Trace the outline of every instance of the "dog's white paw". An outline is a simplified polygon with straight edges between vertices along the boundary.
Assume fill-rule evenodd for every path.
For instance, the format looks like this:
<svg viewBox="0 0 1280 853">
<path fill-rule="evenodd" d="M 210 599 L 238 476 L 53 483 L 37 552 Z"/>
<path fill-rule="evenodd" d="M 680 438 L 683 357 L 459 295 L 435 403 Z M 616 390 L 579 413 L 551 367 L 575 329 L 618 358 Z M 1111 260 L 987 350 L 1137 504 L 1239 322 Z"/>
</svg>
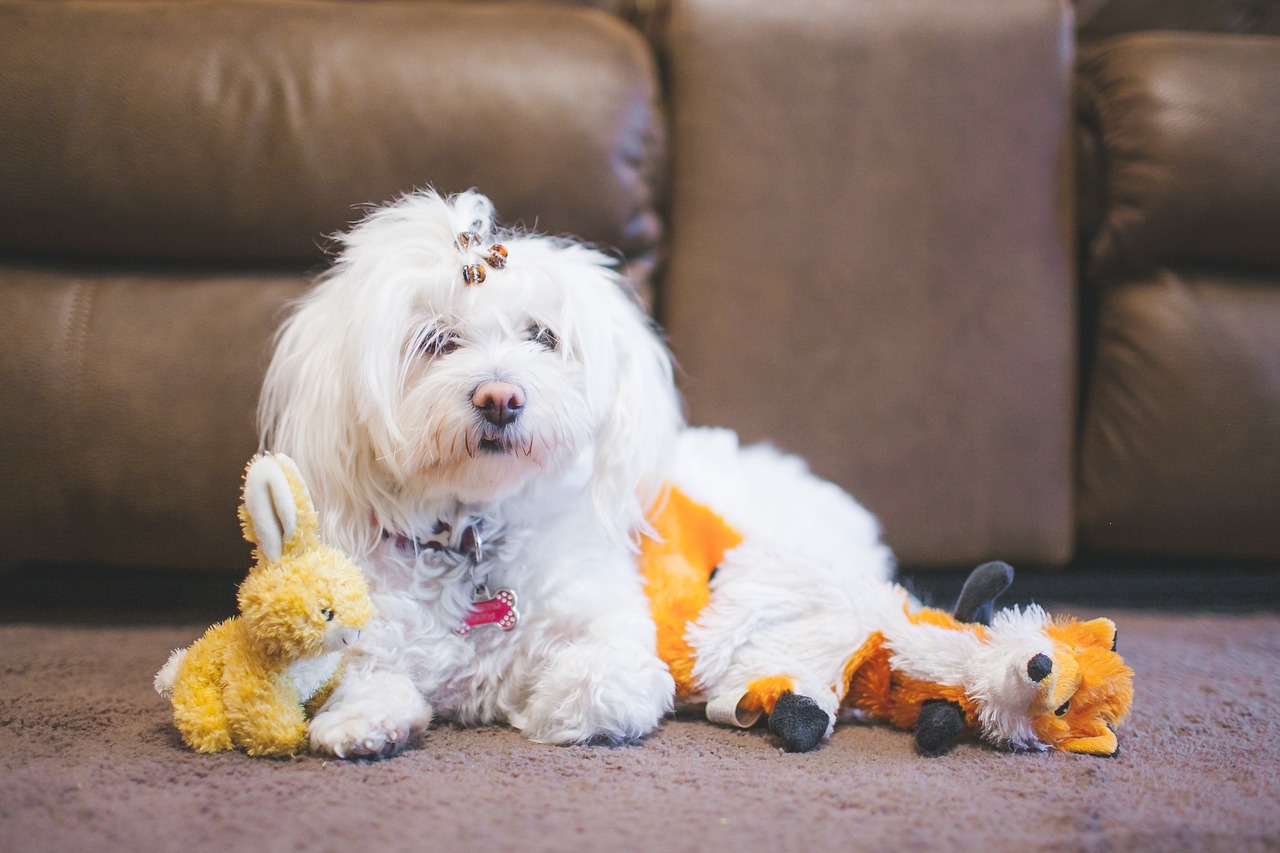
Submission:
<svg viewBox="0 0 1280 853">
<path fill-rule="evenodd" d="M 393 757 L 404 750 L 414 733 L 429 725 L 432 710 L 409 680 L 400 676 L 387 675 L 359 682 L 350 688 L 344 683 L 309 725 L 311 750 L 346 759 Z"/>
<path fill-rule="evenodd" d="M 544 674 L 523 711 L 512 719 L 512 723 L 535 742 L 557 744 L 600 743 L 615 745 L 635 742 L 651 733 L 672 709 L 675 683 L 666 668 L 653 654 L 639 651 L 625 662 L 590 647 L 574 647 L 561 652 Z"/>
<path fill-rule="evenodd" d="M 355 708 L 342 708 L 320 714 L 312 721 L 309 730 L 312 751 L 329 754 L 339 758 L 385 758 L 399 754 L 407 745 L 413 730 L 407 720 L 388 717 L 374 718 Z"/>
</svg>

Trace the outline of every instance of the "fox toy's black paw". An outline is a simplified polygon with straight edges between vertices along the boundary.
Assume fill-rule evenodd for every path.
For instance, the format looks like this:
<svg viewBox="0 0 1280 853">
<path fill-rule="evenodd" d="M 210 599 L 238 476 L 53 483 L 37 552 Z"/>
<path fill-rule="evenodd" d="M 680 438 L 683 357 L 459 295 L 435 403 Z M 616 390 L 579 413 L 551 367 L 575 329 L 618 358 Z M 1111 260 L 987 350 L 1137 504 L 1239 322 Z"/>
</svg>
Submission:
<svg viewBox="0 0 1280 853">
<path fill-rule="evenodd" d="M 819 745 L 828 730 L 831 718 L 811 698 L 788 691 L 780 696 L 768 718 L 768 730 L 781 740 L 787 752 L 810 752 Z"/>
<path fill-rule="evenodd" d="M 949 750 L 956 742 L 964 727 L 964 716 L 959 704 L 945 700 L 925 700 L 920 709 L 916 727 L 916 741 L 921 752 L 927 756 L 938 756 Z"/>
</svg>

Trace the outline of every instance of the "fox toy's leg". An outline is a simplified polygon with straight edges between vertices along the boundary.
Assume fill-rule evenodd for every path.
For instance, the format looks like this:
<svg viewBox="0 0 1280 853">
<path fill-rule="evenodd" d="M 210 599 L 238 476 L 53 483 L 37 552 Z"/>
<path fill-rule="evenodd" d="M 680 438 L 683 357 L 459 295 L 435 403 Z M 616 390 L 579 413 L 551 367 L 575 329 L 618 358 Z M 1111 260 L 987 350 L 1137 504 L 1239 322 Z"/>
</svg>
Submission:
<svg viewBox="0 0 1280 853">
<path fill-rule="evenodd" d="M 937 756 L 947 751 L 954 745 L 964 729 L 964 717 L 963 710 L 958 704 L 942 699 L 930 699 L 924 701 L 920 709 L 916 724 L 916 742 L 922 753 L 927 756 Z"/>
<path fill-rule="evenodd" d="M 851 648 L 857 648 L 865 638 L 856 628 L 856 621 L 830 603 L 790 603 L 769 612 L 767 607 L 778 598 L 765 598 L 765 607 L 746 599 L 740 604 L 727 594 L 736 591 L 725 587 L 713 592 L 712 607 L 688 633 L 699 656 L 694 674 L 708 698 L 707 717 L 715 723 L 748 727 L 767 714 L 771 731 L 789 752 L 805 752 L 814 749 L 831 733 L 843 694 L 844 668 Z"/>
<path fill-rule="evenodd" d="M 823 688 L 810 681 L 785 675 L 763 677 L 750 681 L 745 688 L 722 692 L 708 702 L 707 715 L 712 722 L 743 727 L 754 725 L 762 715 L 767 715 L 769 731 L 780 740 L 787 752 L 808 752 L 816 748 L 830 733 L 835 719 L 836 695 L 830 688 Z"/>
<path fill-rule="evenodd" d="M 749 726 L 765 714 L 771 714 L 770 728 L 789 751 L 812 751 L 831 732 L 847 680 L 844 669 L 851 652 L 866 641 L 868 615 L 886 609 L 902 611 L 906 604 L 905 593 L 896 593 L 878 582 L 865 589 L 849 580 L 840 564 L 786 551 L 781 552 L 749 541 L 727 553 L 711 586 L 708 604 L 685 635 L 697 658 L 693 671 L 695 685 L 708 697 L 707 718 L 723 724 Z"/>
<path fill-rule="evenodd" d="M 813 698 L 792 692 L 787 692 L 780 696 L 768 718 L 769 731 L 781 740 L 787 752 L 808 752 L 816 748 L 828 734 L 832 724 L 832 718 Z"/>
<path fill-rule="evenodd" d="M 1012 583 L 1014 572 L 1008 564 L 998 561 L 981 564 L 971 572 L 964 584 L 953 611 L 954 618 L 963 623 L 973 623 L 990 626 L 995 601 Z M 930 698 L 921 703 L 915 725 L 916 741 L 921 752 L 928 756 L 940 755 L 951 749 L 965 729 L 964 710 L 960 704 L 943 698 Z"/>
</svg>

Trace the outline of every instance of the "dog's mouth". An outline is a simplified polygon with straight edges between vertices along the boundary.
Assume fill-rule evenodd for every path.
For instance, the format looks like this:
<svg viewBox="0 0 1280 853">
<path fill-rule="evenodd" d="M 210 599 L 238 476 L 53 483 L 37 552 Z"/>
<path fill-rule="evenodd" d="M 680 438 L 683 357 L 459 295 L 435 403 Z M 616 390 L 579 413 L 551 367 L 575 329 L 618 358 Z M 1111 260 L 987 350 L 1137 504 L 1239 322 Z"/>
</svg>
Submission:
<svg viewBox="0 0 1280 853">
<path fill-rule="evenodd" d="M 469 445 L 468 450 L 471 456 L 487 455 L 491 456 L 500 455 L 517 455 L 530 456 L 533 452 L 534 439 L 532 435 L 522 436 L 516 431 L 508 429 L 483 430 L 480 434 L 474 445 Z"/>
</svg>

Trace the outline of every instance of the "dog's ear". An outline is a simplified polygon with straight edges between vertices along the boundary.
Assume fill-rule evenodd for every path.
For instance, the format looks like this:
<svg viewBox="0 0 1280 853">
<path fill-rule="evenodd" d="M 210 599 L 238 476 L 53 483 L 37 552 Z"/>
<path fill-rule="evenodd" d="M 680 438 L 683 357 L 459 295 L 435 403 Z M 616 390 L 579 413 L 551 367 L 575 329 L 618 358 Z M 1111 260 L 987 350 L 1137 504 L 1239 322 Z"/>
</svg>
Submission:
<svg viewBox="0 0 1280 853">
<path fill-rule="evenodd" d="M 352 344 L 336 331 L 344 326 L 333 319 L 332 312 L 343 309 L 344 303 L 323 297 L 326 290 L 341 285 L 336 279 L 345 273 L 339 269 L 304 297 L 280 329 L 262 387 L 258 415 L 261 449 L 287 453 L 296 461 L 317 507 L 324 507 L 322 540 L 343 542 L 343 547 L 353 549 L 369 534 L 368 525 L 355 525 L 352 520 L 369 515 L 356 496 L 361 473 L 369 470 L 367 443 L 357 435 L 357 403 L 350 390 L 358 385 L 345 375 L 351 361 L 341 351 Z M 332 525 L 343 525 L 341 532 Z"/>
<path fill-rule="evenodd" d="M 509 269 L 527 274 L 534 283 L 556 283 L 555 313 L 548 318 L 563 343 L 565 356 L 580 362 L 586 400 L 591 419 L 593 451 L 592 490 L 597 520 L 612 540 L 638 548 L 638 534 L 650 531 L 646 517 L 659 498 L 683 417 L 675 385 L 672 358 L 656 328 L 610 257 L 577 241 L 522 235 L 503 239 L 510 251 Z"/>
<path fill-rule="evenodd" d="M 654 325 L 626 294 L 615 287 L 611 298 L 618 300 L 614 311 L 613 342 L 617 350 L 618 379 L 596 442 L 594 498 L 598 515 L 617 538 L 634 541 L 636 534 L 649 531 L 646 515 L 656 501 L 664 484 L 664 471 L 672 453 L 674 441 L 684 421 L 675 385 L 672 359 Z"/>
</svg>

